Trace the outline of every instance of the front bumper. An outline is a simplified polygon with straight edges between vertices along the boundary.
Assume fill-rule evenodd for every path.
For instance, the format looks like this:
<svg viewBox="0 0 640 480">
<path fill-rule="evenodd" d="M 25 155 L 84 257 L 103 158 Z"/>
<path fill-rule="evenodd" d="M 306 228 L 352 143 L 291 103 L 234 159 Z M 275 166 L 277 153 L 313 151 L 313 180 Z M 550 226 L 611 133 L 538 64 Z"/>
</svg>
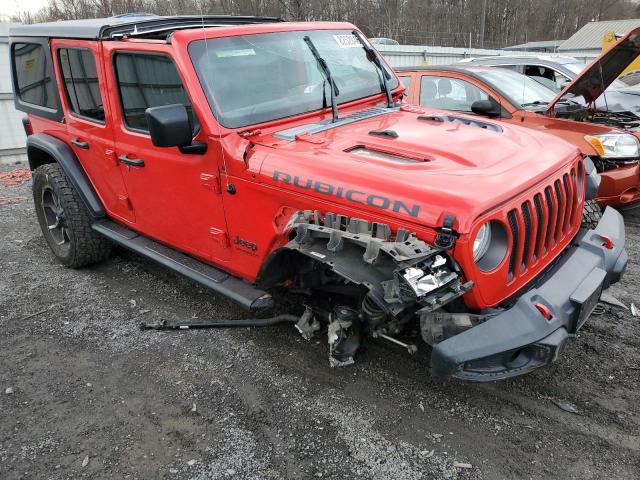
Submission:
<svg viewBox="0 0 640 480">
<path fill-rule="evenodd" d="M 472 381 L 494 381 L 524 374 L 555 361 L 563 350 L 569 335 L 576 332 L 592 312 L 599 299 L 601 291 L 620 279 L 627 265 L 628 257 L 625 247 L 625 234 L 623 217 L 615 210 L 607 207 L 596 229 L 580 232 L 572 244 L 548 273 L 541 284 L 523 294 L 512 307 L 492 317 L 483 323 L 434 345 L 431 360 L 432 375 L 439 377 L 447 377 Z M 538 306 L 552 314 L 548 321 Z M 613 246 L 607 245 L 601 234 L 612 240 Z"/>
<path fill-rule="evenodd" d="M 601 207 L 611 206 L 619 210 L 626 210 L 636 208 L 640 206 L 640 164 L 632 164 L 609 170 L 600 173 L 601 181 L 596 198 Z"/>
</svg>

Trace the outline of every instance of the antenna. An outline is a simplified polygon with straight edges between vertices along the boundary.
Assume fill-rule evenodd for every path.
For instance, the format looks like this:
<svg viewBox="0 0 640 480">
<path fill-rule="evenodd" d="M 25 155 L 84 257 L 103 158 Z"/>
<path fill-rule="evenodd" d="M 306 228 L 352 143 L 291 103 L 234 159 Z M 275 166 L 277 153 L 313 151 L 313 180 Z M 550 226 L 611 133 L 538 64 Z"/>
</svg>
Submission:
<svg viewBox="0 0 640 480">
<path fill-rule="evenodd" d="M 222 160 L 225 176 L 225 186 L 228 192 L 229 190 L 229 172 L 227 166 L 224 148 L 222 140 L 222 131 L 220 123 L 216 117 L 214 112 L 214 118 L 216 122 L 218 129 L 219 142 Z M 204 1 L 200 0 L 199 5 L 200 3 L 201 22 L 205 47 L 205 54 L 208 62 L 210 61 L 210 57 L 208 45 L 207 32 L 204 21 L 203 2 Z M 208 83 L 207 77 L 205 75 L 204 80 Z M 210 87 L 208 85 L 207 88 L 211 91 Z"/>
</svg>

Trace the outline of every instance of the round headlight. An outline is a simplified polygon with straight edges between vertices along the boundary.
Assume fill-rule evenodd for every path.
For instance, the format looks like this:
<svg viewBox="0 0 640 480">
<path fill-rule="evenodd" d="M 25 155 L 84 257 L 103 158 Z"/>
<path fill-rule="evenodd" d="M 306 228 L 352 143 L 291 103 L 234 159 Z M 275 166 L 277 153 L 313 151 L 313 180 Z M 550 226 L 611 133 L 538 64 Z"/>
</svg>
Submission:
<svg viewBox="0 0 640 480">
<path fill-rule="evenodd" d="M 617 134 L 589 135 L 584 138 L 592 144 L 598 153 L 602 158 L 635 158 L 640 156 L 640 144 L 637 138 L 633 135 L 621 133 Z"/>
<path fill-rule="evenodd" d="M 488 249 L 491 242 L 491 228 L 489 223 L 485 223 L 480 229 L 476 235 L 473 245 L 473 253 L 474 261 L 477 262 L 481 260 L 486 253 Z"/>
</svg>

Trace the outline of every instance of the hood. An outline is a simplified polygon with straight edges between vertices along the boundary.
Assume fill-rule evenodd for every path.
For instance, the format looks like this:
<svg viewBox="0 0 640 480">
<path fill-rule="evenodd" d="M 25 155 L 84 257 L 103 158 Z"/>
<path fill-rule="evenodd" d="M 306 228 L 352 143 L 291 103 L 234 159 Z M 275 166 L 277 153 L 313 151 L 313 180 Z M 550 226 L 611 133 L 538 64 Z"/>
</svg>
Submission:
<svg viewBox="0 0 640 480">
<path fill-rule="evenodd" d="M 547 110 L 553 110 L 557 102 L 567 95 L 582 96 L 587 104 L 594 102 L 607 88 L 611 83 L 619 77 L 622 73 L 636 58 L 640 53 L 640 27 L 631 31 L 608 50 L 604 52 L 567 85 L 548 105 Z"/>
<path fill-rule="evenodd" d="M 426 114 L 398 110 L 317 133 L 299 136 L 293 141 L 278 140 L 278 133 L 257 140 L 264 155 L 261 161 L 260 182 L 319 199 L 317 208 L 335 212 L 336 203 L 344 207 L 343 214 L 352 216 L 362 215 L 362 210 L 369 214 L 435 227 L 441 227 L 445 214 L 456 215 L 456 230 L 460 233 L 468 233 L 475 220 L 484 213 L 530 188 L 576 159 L 578 152 L 576 147 L 550 135 L 525 128 L 442 111 L 430 111 Z"/>
</svg>

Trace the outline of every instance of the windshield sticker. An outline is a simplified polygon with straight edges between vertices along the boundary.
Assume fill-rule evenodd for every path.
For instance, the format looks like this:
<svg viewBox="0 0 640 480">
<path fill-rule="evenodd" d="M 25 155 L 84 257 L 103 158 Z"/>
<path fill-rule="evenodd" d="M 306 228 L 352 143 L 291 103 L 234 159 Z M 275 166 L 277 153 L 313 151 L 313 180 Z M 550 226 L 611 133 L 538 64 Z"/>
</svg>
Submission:
<svg viewBox="0 0 640 480">
<path fill-rule="evenodd" d="M 240 57 L 245 56 L 252 56 L 256 55 L 255 49 L 235 49 L 233 50 L 224 50 L 216 52 L 218 58 Z"/>
<path fill-rule="evenodd" d="M 341 48 L 347 48 L 362 47 L 362 45 L 356 37 L 352 34 L 344 34 L 340 35 L 332 35 L 340 47 Z"/>
</svg>

